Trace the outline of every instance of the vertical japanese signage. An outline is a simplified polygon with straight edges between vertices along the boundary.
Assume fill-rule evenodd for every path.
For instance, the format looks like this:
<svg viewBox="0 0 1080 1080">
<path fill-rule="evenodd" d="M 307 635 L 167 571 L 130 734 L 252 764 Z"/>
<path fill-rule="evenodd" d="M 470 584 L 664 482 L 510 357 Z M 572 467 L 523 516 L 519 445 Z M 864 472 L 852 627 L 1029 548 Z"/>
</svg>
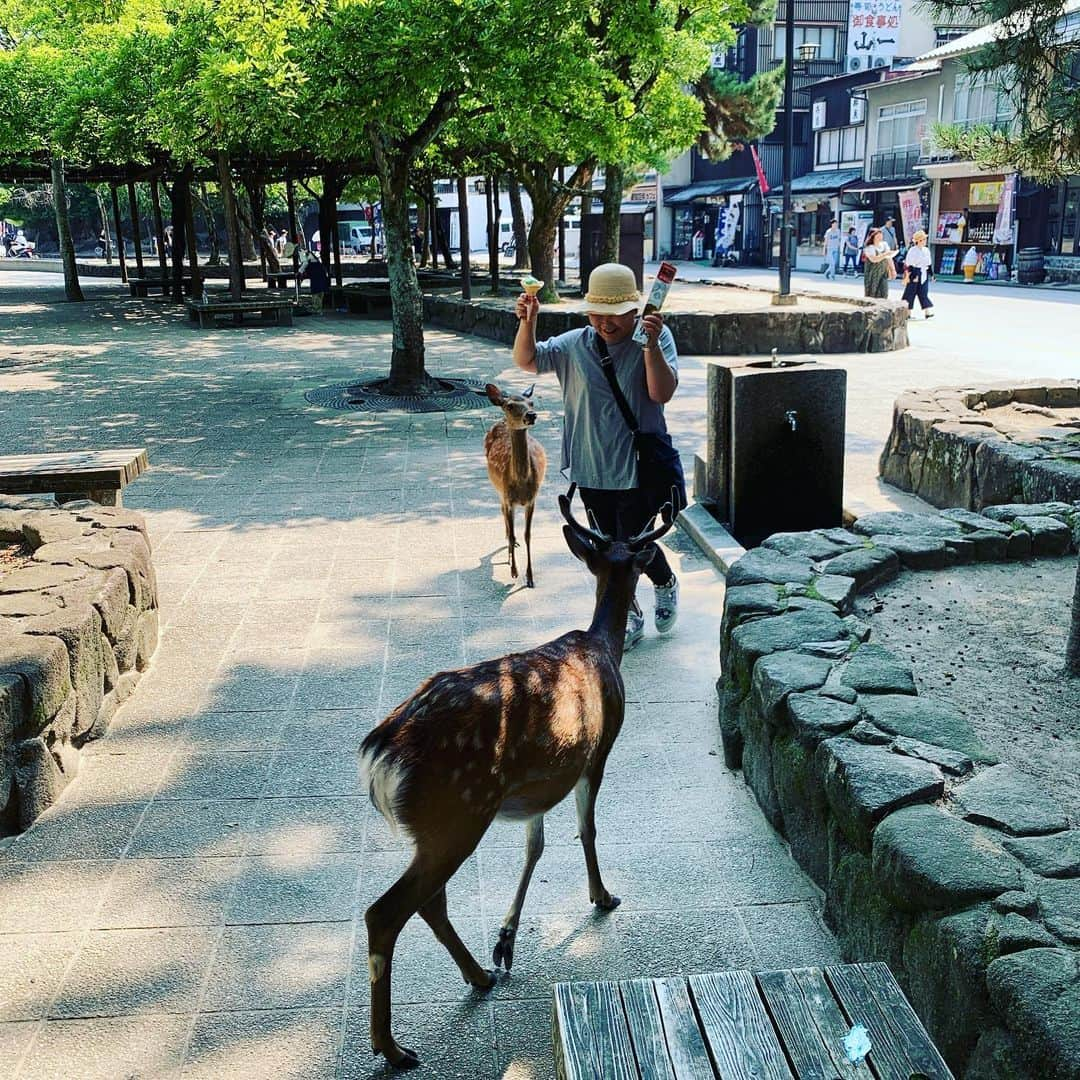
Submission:
<svg viewBox="0 0 1080 1080">
<path fill-rule="evenodd" d="M 846 66 L 848 73 L 888 66 L 898 51 L 899 34 L 901 22 L 902 0 L 850 0 Z"/>
<path fill-rule="evenodd" d="M 905 243 L 910 245 L 915 231 L 923 228 L 923 215 L 920 197 L 918 190 L 903 190 L 898 193 L 898 198 L 903 228 L 903 238 Z"/>
<path fill-rule="evenodd" d="M 755 145 L 750 143 L 750 148 L 758 182 L 760 192 L 763 197 L 768 193 L 769 187 L 763 167 Z"/>
<path fill-rule="evenodd" d="M 998 203 L 996 217 L 992 237 L 993 243 L 1001 245 L 1007 245 L 1013 243 L 1013 224 L 1012 219 L 1017 177 L 1016 172 L 1006 176 Z"/>
</svg>

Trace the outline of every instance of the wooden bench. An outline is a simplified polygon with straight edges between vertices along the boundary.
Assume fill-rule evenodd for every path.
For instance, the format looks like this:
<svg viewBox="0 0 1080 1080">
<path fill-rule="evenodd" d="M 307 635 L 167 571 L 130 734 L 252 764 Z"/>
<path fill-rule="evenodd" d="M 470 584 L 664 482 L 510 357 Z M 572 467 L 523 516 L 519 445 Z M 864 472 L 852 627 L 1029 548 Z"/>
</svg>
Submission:
<svg viewBox="0 0 1080 1080">
<path fill-rule="evenodd" d="M 275 289 L 284 290 L 290 282 L 298 276 L 293 269 L 277 271 L 267 271 L 265 275 L 268 289 Z"/>
<path fill-rule="evenodd" d="M 58 503 L 88 498 L 105 505 L 122 506 L 122 488 L 148 469 L 147 451 L 141 447 L 111 450 L 37 454 L 0 457 L 0 491 L 9 494 L 32 494 L 55 493 Z"/>
<path fill-rule="evenodd" d="M 389 289 L 389 280 L 375 278 L 333 290 L 335 306 L 347 308 L 350 313 L 370 317 L 392 318 L 392 301 Z"/>
<path fill-rule="evenodd" d="M 681 977 L 605 982 L 559 983 L 554 988 L 553 1033 L 556 1073 L 560 1080 L 697 1080 L 779 1080 L 833 1078 L 857 1080 L 953 1080 L 953 1076 L 885 964 L 874 963 L 758 972 L 740 970 Z M 855 1023 L 868 1030 L 870 1054 L 859 1066 L 849 1062 L 841 1041 Z"/>
<path fill-rule="evenodd" d="M 160 274 L 155 276 L 133 277 L 127 278 L 131 297 L 147 297 L 151 289 L 160 290 L 164 296 L 172 289 L 173 280 L 171 276 L 163 278 Z M 192 292 L 192 279 L 189 275 L 181 278 L 184 294 L 190 296 Z"/>
<path fill-rule="evenodd" d="M 293 300 L 263 299 L 252 298 L 238 301 L 230 299 L 188 300 L 187 307 L 189 318 L 203 329 L 216 326 L 219 318 L 228 319 L 234 325 L 241 325 L 245 315 L 256 314 L 264 321 L 278 325 L 293 326 Z"/>
</svg>

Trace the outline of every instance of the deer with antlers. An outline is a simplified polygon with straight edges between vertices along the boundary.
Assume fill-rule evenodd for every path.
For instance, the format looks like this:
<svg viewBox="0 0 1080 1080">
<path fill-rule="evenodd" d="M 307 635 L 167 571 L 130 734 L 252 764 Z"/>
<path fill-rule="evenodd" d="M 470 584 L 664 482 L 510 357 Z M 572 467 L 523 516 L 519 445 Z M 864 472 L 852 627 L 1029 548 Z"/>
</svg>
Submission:
<svg viewBox="0 0 1080 1080">
<path fill-rule="evenodd" d="M 504 395 L 495 384 L 488 383 L 485 388 L 489 400 L 503 411 L 504 419 L 495 423 L 485 436 L 484 447 L 489 477 L 500 497 L 510 561 L 511 577 L 517 578 L 515 526 L 515 506 L 524 506 L 526 561 L 525 585 L 532 589 L 534 582 L 531 555 L 531 529 L 535 502 L 546 471 L 546 454 L 542 446 L 528 434 L 528 428 L 535 424 L 536 414 L 532 406 L 533 386 L 519 395 Z"/>
<path fill-rule="evenodd" d="M 571 513 L 574 486 L 559 499 L 567 545 L 596 578 L 596 600 L 590 628 L 570 632 L 535 649 L 433 676 L 365 738 L 360 748 L 361 771 L 375 806 L 392 827 L 411 838 L 415 853 L 405 872 L 367 911 L 372 1047 L 396 1067 L 415 1067 L 418 1055 L 396 1043 L 391 1032 L 391 974 L 394 945 L 407 920 L 418 912 L 453 957 L 467 983 L 484 990 L 493 985 L 495 973 L 480 966 L 454 930 L 447 913 L 446 883 L 473 852 L 495 817 L 526 821 L 526 858 L 522 876 L 493 950 L 494 965 L 510 970 L 522 907 L 531 876 L 544 847 L 544 815 L 574 789 L 591 902 L 606 911 L 620 903 L 603 885 L 596 854 L 594 808 L 608 756 L 623 723 L 625 696 L 620 668 L 628 613 L 640 571 L 652 556 L 647 546 L 669 530 L 675 517 L 670 504 L 661 511 L 663 524 L 626 541 L 617 541 L 579 523 Z"/>
</svg>

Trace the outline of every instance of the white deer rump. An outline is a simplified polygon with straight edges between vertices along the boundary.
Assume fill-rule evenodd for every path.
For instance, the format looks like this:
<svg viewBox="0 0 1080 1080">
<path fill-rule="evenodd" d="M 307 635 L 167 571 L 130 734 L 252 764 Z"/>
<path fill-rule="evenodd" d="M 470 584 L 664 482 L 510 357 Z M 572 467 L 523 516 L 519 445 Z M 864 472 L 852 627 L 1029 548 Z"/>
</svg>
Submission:
<svg viewBox="0 0 1080 1080">
<path fill-rule="evenodd" d="M 394 836 L 407 831 L 399 820 L 398 807 L 401 787 L 406 778 L 403 764 L 397 760 L 388 760 L 385 747 L 363 747 L 360 752 L 359 767 L 361 783 L 368 789 L 372 803 L 387 822 Z"/>
</svg>

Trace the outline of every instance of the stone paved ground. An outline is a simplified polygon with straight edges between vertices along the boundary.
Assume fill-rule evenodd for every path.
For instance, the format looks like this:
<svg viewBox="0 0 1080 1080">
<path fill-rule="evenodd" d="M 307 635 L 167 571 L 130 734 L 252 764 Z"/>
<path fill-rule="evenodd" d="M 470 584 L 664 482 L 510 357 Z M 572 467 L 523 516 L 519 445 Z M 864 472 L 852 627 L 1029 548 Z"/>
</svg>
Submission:
<svg viewBox="0 0 1080 1080">
<path fill-rule="evenodd" d="M 0 301 L 0 445 L 8 452 L 127 445 L 148 445 L 152 470 L 128 489 L 126 503 L 147 515 L 160 585 L 164 632 L 152 667 L 57 807 L 0 855 L 0 1077 L 364 1077 L 384 1074 L 368 1050 L 364 907 L 392 881 L 407 859 L 357 786 L 353 749 L 369 727 L 433 671 L 534 644 L 588 621 L 592 586 L 561 540 L 551 477 L 535 527 L 537 590 L 511 585 L 497 504 L 483 468 L 481 435 L 496 413 L 361 416 L 310 408 L 302 391 L 385 370 L 389 324 L 326 317 L 280 328 L 195 332 L 154 302 L 98 300 L 86 307 L 51 306 L 52 294 L 6 289 Z M 395 1031 L 424 1055 L 430 1077 L 542 1077 L 550 1074 L 550 985 L 555 980 L 818 963 L 837 959 L 835 942 L 818 917 L 819 897 L 764 822 L 742 783 L 714 756 L 717 637 L 723 585 L 706 561 L 677 534 L 670 542 L 684 585 L 683 617 L 672 639 L 649 638 L 624 664 L 630 705 L 598 804 L 599 849 L 607 883 L 625 902 L 606 918 L 590 911 L 571 807 L 556 808 L 525 911 L 512 977 L 485 997 L 469 992 L 426 927 L 414 919 L 401 938 L 395 970 Z M 450 885 L 450 911 L 464 939 L 484 958 L 514 889 L 522 856 L 521 827 L 496 826 Z M 427 338 L 430 370 L 524 383 L 504 348 L 433 331 Z M 702 437 L 703 370 L 690 362 L 671 417 L 689 447 Z M 554 457 L 558 430 L 556 387 L 541 382 L 541 437 Z"/>
</svg>

